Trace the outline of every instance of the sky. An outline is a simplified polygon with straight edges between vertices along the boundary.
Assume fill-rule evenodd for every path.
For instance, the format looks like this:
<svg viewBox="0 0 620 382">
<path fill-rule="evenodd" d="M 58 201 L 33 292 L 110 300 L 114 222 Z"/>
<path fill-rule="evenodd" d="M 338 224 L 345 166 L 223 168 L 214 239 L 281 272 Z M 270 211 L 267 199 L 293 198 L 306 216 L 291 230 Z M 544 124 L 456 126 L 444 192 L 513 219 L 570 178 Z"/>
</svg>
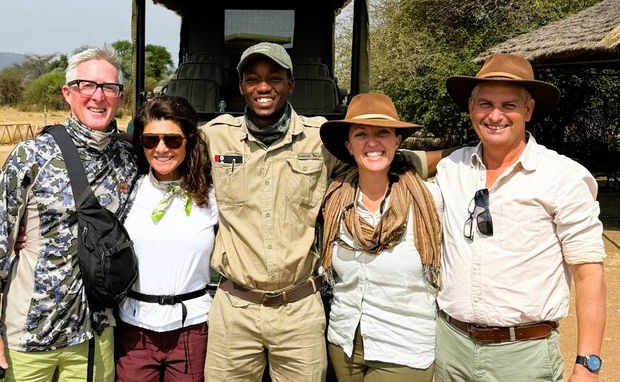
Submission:
<svg viewBox="0 0 620 382">
<path fill-rule="evenodd" d="M 60 53 L 70 55 L 74 49 L 85 45 L 98 46 L 124 39 L 131 40 L 131 10 L 132 0 L 107 0 L 102 1 L 84 0 L 0 0 L 0 52 L 43 54 Z M 180 19 L 175 13 L 160 5 L 154 5 L 152 0 L 146 0 L 146 44 L 161 45 L 167 48 L 176 64 L 178 60 Z"/>
</svg>

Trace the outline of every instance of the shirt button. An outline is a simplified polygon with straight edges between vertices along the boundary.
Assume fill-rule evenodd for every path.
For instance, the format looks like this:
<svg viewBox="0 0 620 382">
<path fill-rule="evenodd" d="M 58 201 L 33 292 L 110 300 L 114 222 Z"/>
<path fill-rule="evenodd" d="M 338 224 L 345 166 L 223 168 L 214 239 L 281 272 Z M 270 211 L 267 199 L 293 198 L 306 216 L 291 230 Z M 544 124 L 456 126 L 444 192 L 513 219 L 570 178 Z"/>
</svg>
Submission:
<svg viewBox="0 0 620 382">
<path fill-rule="evenodd" d="M 307 170 L 307 167 L 303 167 L 303 170 Z"/>
<path fill-rule="evenodd" d="M 265 215 L 266 217 L 270 217 L 270 213 L 266 213 Z"/>
<path fill-rule="evenodd" d="M 474 297 L 474 302 L 477 302 L 475 303 L 479 302 L 480 298 L 478 297 Z"/>
<path fill-rule="evenodd" d="M 269 185 L 270 183 L 267 179 L 265 182 L 265 185 Z"/>
<path fill-rule="evenodd" d="M 272 245 L 268 245 L 268 249 L 272 249 Z"/>
</svg>

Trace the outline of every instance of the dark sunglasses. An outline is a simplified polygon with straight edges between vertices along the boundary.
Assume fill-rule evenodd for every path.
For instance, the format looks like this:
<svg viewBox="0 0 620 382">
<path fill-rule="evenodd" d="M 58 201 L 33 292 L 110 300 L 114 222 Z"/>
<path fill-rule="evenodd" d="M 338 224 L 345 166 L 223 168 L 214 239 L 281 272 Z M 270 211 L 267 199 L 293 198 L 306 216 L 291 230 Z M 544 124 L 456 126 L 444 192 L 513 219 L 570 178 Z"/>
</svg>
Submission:
<svg viewBox="0 0 620 382">
<path fill-rule="evenodd" d="M 476 221 L 479 232 L 484 235 L 489 236 L 493 236 L 493 225 L 489 207 L 489 192 L 487 188 L 483 189 L 477 190 L 473 198 L 468 207 L 469 218 L 465 222 L 463 231 L 464 237 L 470 240 L 473 240 L 473 222 Z M 477 214 L 475 212 L 482 208 L 482 211 Z"/>
<path fill-rule="evenodd" d="M 152 149 L 158 146 L 159 142 L 163 139 L 165 146 L 171 149 L 177 149 L 181 147 L 185 138 L 182 134 L 154 134 L 146 133 L 141 135 L 141 143 L 145 149 Z"/>
</svg>

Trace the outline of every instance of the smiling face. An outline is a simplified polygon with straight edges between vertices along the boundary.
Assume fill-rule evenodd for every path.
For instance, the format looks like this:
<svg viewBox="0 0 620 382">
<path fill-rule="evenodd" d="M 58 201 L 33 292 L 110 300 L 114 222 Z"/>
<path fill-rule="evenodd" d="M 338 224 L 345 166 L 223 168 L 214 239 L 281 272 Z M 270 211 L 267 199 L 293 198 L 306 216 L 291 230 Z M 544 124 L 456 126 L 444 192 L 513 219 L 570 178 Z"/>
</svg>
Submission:
<svg viewBox="0 0 620 382">
<path fill-rule="evenodd" d="M 269 59 L 260 56 L 250 62 L 243 68 L 242 77 L 239 84 L 240 92 L 244 97 L 247 105 L 251 112 L 251 118 L 253 123 L 259 128 L 263 128 L 269 126 L 278 121 L 293 89 L 294 84 L 292 79 L 288 75 L 288 71 Z"/>
<path fill-rule="evenodd" d="M 499 149 L 503 151 L 518 150 L 525 148 L 525 123 L 530 120 L 534 107 L 534 101 L 522 86 L 505 82 L 485 82 L 479 84 L 473 92 L 469 102 L 469 113 L 473 128 L 485 147 Z"/>
<path fill-rule="evenodd" d="M 114 117 L 119 106 L 123 103 L 124 97 L 122 93 L 117 97 L 106 96 L 101 88 L 97 88 L 94 94 L 89 96 L 80 94 L 76 85 L 69 86 L 65 84 L 62 89 L 64 98 L 70 106 L 72 116 L 85 125 L 95 130 L 105 131 Z M 119 78 L 119 74 L 116 68 L 112 64 L 105 60 L 101 60 L 93 59 L 82 63 L 77 66 L 74 79 L 87 80 L 93 81 L 97 83 L 117 83 Z"/>
<path fill-rule="evenodd" d="M 353 157 L 358 166 L 358 170 L 361 174 L 366 172 L 387 174 L 396 152 L 401 142 L 401 136 L 396 134 L 395 128 L 381 127 L 377 127 L 362 125 L 351 125 L 349 129 L 348 139 L 345 143 L 346 148 Z"/>
<path fill-rule="evenodd" d="M 183 139 L 181 146 L 177 149 L 173 149 L 166 146 L 164 139 L 160 138 L 157 144 L 153 149 L 144 148 L 144 153 L 156 179 L 166 181 L 181 179 L 182 174 L 179 167 L 186 157 L 186 149 L 187 139 Z M 180 126 L 175 122 L 171 120 L 154 120 L 148 122 L 144 128 L 143 135 L 149 135 L 153 134 L 162 135 L 171 135 L 173 134 L 183 136 L 183 132 Z"/>
</svg>

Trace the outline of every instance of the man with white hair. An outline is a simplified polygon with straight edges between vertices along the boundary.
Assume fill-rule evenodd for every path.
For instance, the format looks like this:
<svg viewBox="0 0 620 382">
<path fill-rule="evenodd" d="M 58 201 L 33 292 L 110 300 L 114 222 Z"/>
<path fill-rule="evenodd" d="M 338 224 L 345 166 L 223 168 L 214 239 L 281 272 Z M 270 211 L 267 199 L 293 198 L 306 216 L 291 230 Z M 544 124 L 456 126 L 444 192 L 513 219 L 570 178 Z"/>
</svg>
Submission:
<svg viewBox="0 0 620 382">
<path fill-rule="evenodd" d="M 113 336 L 112 331 L 113 318 L 110 310 L 96 311 L 90 309 L 78 267 L 77 252 L 77 223 L 75 202 L 66 167 L 59 147 L 50 134 L 45 133 L 33 139 L 19 143 L 6 161 L 0 179 L 0 283 L 3 304 L 0 349 L 0 366 L 6 369 L 6 381 L 51 381 L 55 373 L 59 381 L 84 381 L 87 372 L 88 342 L 95 337 L 94 380 L 112 382 L 114 378 Z M 124 97 L 121 83 L 119 62 L 113 50 L 106 47 L 86 49 L 70 58 L 62 91 L 72 113 L 63 124 L 76 147 L 91 188 L 101 205 L 117 215 L 124 207 L 136 174 L 136 168 L 127 143 L 119 140 L 112 134 L 116 132 L 114 116 Z M 18 257 L 11 255 L 19 225 L 24 226 L 28 240 Z"/>
</svg>

